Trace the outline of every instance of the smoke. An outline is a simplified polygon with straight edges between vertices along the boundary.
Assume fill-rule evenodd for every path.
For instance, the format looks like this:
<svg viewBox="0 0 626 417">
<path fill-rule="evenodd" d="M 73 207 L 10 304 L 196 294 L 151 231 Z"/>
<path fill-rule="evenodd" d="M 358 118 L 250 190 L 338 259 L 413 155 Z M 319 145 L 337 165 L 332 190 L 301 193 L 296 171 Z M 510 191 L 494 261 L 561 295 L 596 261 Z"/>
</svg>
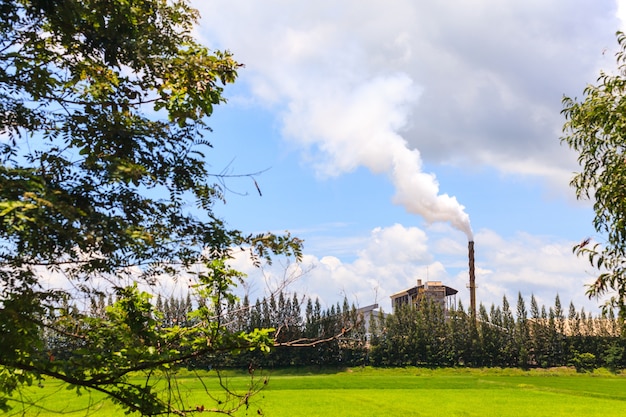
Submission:
<svg viewBox="0 0 626 417">
<path fill-rule="evenodd" d="M 408 212 L 421 216 L 428 222 L 447 222 L 467 235 L 468 239 L 472 240 L 472 232 L 468 216 L 455 197 L 440 193 L 435 175 L 423 172 L 420 150 L 410 148 L 400 133 L 409 124 L 411 108 L 419 98 L 420 90 L 406 74 L 399 74 L 376 77 L 353 86 L 335 85 L 331 88 L 320 89 L 314 94 L 298 96 L 283 117 L 285 136 L 309 149 L 308 158 L 321 176 L 335 176 L 352 171 L 359 167 L 365 167 L 375 174 L 386 173 L 395 187 L 394 203 L 403 206 Z"/>
<path fill-rule="evenodd" d="M 206 20 L 206 27 L 216 32 L 208 37 L 221 39 L 247 66 L 241 73 L 253 93 L 255 100 L 282 110 L 283 135 L 300 149 L 319 175 L 325 177 L 337 176 L 364 167 L 377 174 L 387 174 L 396 189 L 393 201 L 429 222 L 446 222 L 466 233 L 470 240 L 472 234 L 468 216 L 455 198 L 440 192 L 435 176 L 422 171 L 421 155 L 417 147 L 441 140 L 427 135 L 414 141 L 411 147 L 401 134 L 411 127 L 411 111 L 417 107 L 423 89 L 414 83 L 414 45 L 410 45 L 411 32 L 417 26 L 408 3 L 404 4 L 407 14 L 391 13 L 386 2 L 370 2 L 367 7 L 337 8 L 335 2 L 321 2 L 305 10 L 298 6 L 291 8 L 281 2 L 259 3 L 258 7 L 243 6 L 234 0 L 196 3 Z M 270 5 L 281 8 L 281 13 L 274 13 Z M 429 109 L 423 106 L 414 117 Z M 376 22 L 374 27 L 362 22 Z"/>
<path fill-rule="evenodd" d="M 468 214 L 464 212 L 464 207 L 457 201 L 456 197 L 445 194 L 439 194 L 439 186 L 435 176 L 421 171 L 421 162 L 419 152 L 405 148 L 392 155 L 394 162 L 394 167 L 391 175 L 396 191 L 394 198 L 394 203 L 402 205 L 408 212 L 420 215 L 428 222 L 448 222 L 457 229 L 465 233 L 469 241 L 473 241 L 473 235 Z"/>
</svg>

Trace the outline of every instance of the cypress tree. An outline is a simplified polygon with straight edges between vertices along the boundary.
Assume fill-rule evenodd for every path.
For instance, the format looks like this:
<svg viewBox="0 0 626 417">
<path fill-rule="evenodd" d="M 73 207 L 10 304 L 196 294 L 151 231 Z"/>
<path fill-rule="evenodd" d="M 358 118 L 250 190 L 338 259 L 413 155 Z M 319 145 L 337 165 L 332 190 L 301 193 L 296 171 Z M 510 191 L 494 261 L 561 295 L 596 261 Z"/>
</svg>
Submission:
<svg viewBox="0 0 626 417">
<path fill-rule="evenodd" d="M 525 368 L 529 366 L 529 362 L 530 360 L 528 347 L 529 339 L 529 333 L 527 312 L 524 300 L 520 292 L 518 294 L 517 309 L 517 318 L 515 338 L 517 350 L 519 352 L 518 357 L 518 366 Z"/>
<path fill-rule="evenodd" d="M 519 351 L 516 347 L 515 338 L 515 326 L 516 328 L 515 320 L 511 311 L 507 297 L 503 295 L 502 308 L 502 319 L 504 335 L 504 345 L 502 350 L 504 366 L 518 366 Z"/>
</svg>

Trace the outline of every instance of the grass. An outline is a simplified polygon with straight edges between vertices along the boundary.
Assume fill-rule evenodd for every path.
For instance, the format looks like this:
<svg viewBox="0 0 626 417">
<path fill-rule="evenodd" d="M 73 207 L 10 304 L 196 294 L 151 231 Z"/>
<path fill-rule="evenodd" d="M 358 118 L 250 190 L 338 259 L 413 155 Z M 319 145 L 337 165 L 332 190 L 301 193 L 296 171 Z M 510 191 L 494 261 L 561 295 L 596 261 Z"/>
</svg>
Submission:
<svg viewBox="0 0 626 417">
<path fill-rule="evenodd" d="M 523 371 L 515 369 L 439 369 L 405 368 L 387 369 L 356 368 L 345 370 L 278 370 L 263 376 L 257 374 L 257 379 L 268 376 L 269 382 L 264 390 L 252 399 L 248 409 L 241 409 L 236 416 L 254 415 L 279 416 L 375 416 L 394 415 L 427 417 L 432 416 L 520 417 L 563 416 L 607 417 L 626 415 L 626 376 L 599 371 L 589 374 L 578 374 L 569 369 Z M 32 387 L 23 392 L 25 399 L 37 405 L 24 410 L 16 408 L 13 415 L 37 416 L 59 415 L 50 411 L 63 411 L 64 415 L 76 417 L 90 415 L 123 416 L 123 412 L 107 401 L 103 402 L 98 394 L 87 394 L 77 397 L 74 391 L 68 391 L 60 383 L 45 382 L 43 388 Z M 192 404 L 209 404 L 204 389 L 191 373 L 180 372 L 180 393 Z M 231 373 L 228 377 L 229 386 L 243 390 L 249 382 L 248 373 Z M 216 388 L 216 378 L 208 374 L 208 383 L 211 391 Z"/>
<path fill-rule="evenodd" d="M 327 416 L 331 415 L 352 416 L 371 416 L 392 415 L 415 416 L 572 416 L 626 416 L 626 378 L 613 376 L 607 373 L 581 375 L 569 370 L 546 372 L 490 369 L 486 370 L 458 369 L 429 370 L 409 368 L 405 369 L 375 370 L 366 369 L 332 375 L 288 376 L 274 376 L 267 390 L 262 392 L 254 405 L 261 408 L 267 416 Z"/>
</svg>

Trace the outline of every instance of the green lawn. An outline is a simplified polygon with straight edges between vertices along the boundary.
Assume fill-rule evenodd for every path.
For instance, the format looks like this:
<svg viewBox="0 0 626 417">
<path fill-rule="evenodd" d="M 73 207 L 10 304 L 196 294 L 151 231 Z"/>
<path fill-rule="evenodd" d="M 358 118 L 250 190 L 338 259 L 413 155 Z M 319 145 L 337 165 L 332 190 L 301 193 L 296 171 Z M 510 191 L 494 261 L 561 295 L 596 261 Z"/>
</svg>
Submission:
<svg viewBox="0 0 626 417">
<path fill-rule="evenodd" d="M 412 369 L 397 370 L 355 370 L 334 375 L 288 376 L 273 376 L 267 390 L 260 394 L 254 406 L 259 407 L 269 416 L 422 416 L 530 416 L 626 416 L 626 378 L 607 375 L 578 375 L 569 371 L 552 372 L 525 372 L 514 370 L 434 370 Z"/>
<path fill-rule="evenodd" d="M 432 370 L 417 368 L 389 369 L 356 368 L 345 371 L 310 372 L 306 371 L 277 371 L 267 374 L 269 381 L 265 389 L 251 400 L 248 409 L 241 409 L 236 416 L 256 415 L 260 412 L 267 416 L 469 416 L 482 417 L 561 416 L 609 417 L 626 415 L 626 376 L 617 376 L 597 371 L 592 374 L 577 374 L 571 370 L 535 371 L 488 369 L 446 369 Z M 43 388 L 31 388 L 22 394 L 36 406 L 24 410 L 16 408 L 14 415 L 50 416 L 52 410 L 61 411 L 70 416 L 100 415 L 107 416 L 124 415 L 114 405 L 101 401 L 99 395 L 86 393 L 79 397 L 55 383 L 45 382 Z M 204 388 L 190 375 L 180 380 L 178 392 L 193 405 L 209 405 Z M 241 389 L 250 381 L 247 375 L 231 375 L 227 380 L 231 387 Z M 208 386 L 211 393 L 216 379 L 209 374 Z"/>
</svg>

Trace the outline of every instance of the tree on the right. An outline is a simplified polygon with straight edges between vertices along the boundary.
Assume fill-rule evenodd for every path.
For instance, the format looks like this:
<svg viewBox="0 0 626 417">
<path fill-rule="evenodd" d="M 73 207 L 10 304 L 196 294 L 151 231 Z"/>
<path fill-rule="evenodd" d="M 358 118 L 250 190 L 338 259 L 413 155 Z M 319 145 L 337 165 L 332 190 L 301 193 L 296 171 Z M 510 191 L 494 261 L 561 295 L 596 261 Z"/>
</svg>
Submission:
<svg viewBox="0 0 626 417">
<path fill-rule="evenodd" d="M 583 240 L 572 249 L 577 255 L 587 257 L 590 263 L 597 271 L 597 277 L 587 290 L 587 296 L 592 297 L 608 296 L 604 309 L 618 308 L 620 319 L 626 320 L 626 34 L 618 31 L 617 38 L 619 49 L 616 55 L 616 69 L 611 72 L 601 72 L 595 83 L 587 86 L 584 90 L 582 99 L 564 97 L 562 113 L 566 120 L 563 128 L 564 134 L 561 140 L 577 153 L 580 171 L 576 173 L 569 184 L 575 189 L 578 200 L 592 200 L 595 213 L 593 221 L 594 228 L 602 237 L 602 242 L 590 243 L 589 239 Z"/>
</svg>

